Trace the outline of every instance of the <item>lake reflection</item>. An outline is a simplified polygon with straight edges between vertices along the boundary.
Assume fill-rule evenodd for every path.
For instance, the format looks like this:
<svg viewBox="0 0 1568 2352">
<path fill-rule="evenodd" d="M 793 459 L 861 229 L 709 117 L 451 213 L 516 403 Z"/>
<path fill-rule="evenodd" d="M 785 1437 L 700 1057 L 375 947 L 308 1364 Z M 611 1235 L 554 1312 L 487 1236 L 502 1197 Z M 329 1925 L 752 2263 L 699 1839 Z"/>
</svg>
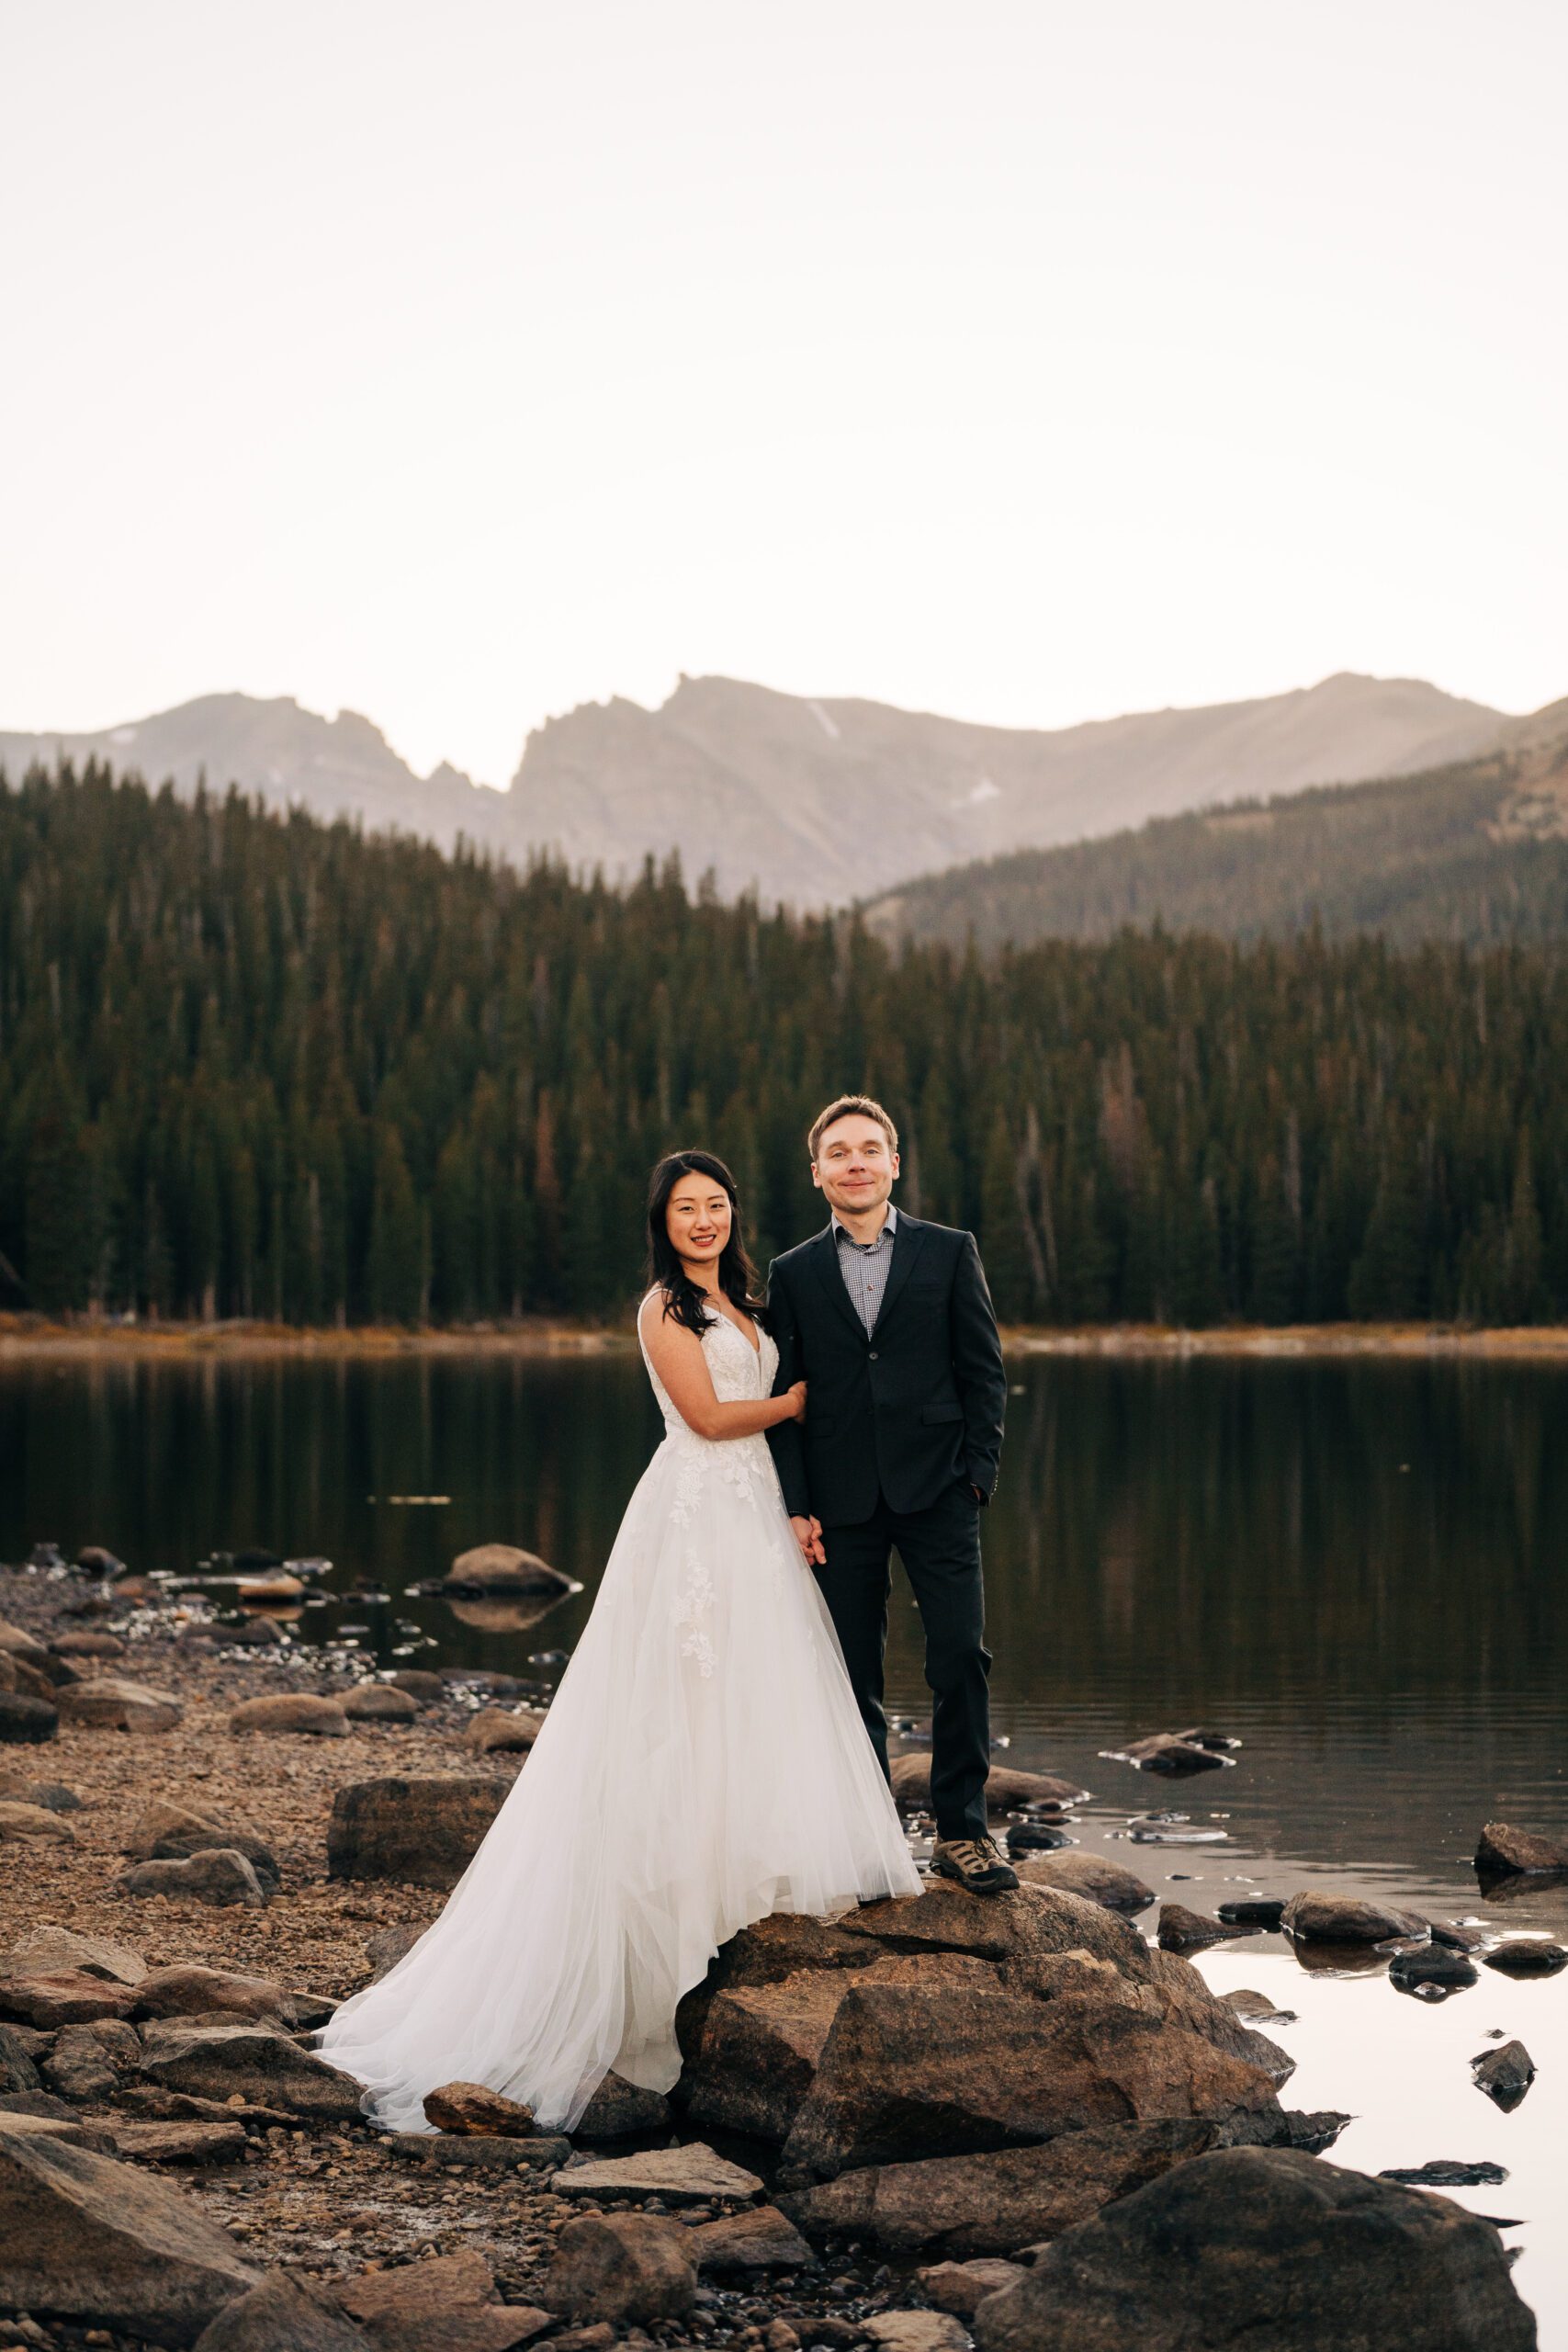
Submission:
<svg viewBox="0 0 1568 2352">
<path fill-rule="evenodd" d="M 1032 1357 L 1015 1361 L 1001 1489 L 985 1521 L 996 1732 L 1011 1741 L 1010 1761 L 1064 1770 L 1096 1792 L 1075 1833 L 1200 1909 L 1247 1890 L 1283 1894 L 1314 1882 L 1523 1928 L 1568 1935 L 1568 1890 L 1526 1886 L 1482 1902 L 1468 1860 L 1485 1818 L 1568 1837 L 1568 1375 L 1555 1365 L 1359 1361 L 1160 1363 Z M 549 1682 L 560 1667 L 528 1659 L 573 1647 L 628 1494 L 660 1433 L 635 1355 L 582 1358 L 15 1364 L 0 1373 L 0 1558 L 19 1559 L 39 1538 L 108 1544 L 135 1566 L 187 1573 L 216 1547 L 331 1556 L 338 1595 L 363 1580 L 389 1594 L 304 1613 L 307 1638 L 351 1622 L 385 1663 L 420 1628 L 418 1663 L 484 1665 Z M 1338 2106 L 1361 2117 L 1339 2153 L 1365 2165 L 1491 2154 L 1511 2167 L 1506 2188 L 1460 2194 L 1477 2209 L 1544 2223 L 1562 2199 L 1555 2126 L 1568 2043 L 1568 1977 L 1518 1988 L 1493 1976 L 1432 2012 L 1375 1982 L 1310 1975 L 1270 1937 L 1204 1959 L 1216 1982 L 1255 1983 L 1303 2017 L 1280 2036 L 1304 2062 L 1292 2101 Z M 471 1544 L 521 1543 L 583 1581 L 583 1591 L 512 1632 L 404 1593 Z M 1236 1767 L 1173 1784 L 1101 1758 L 1132 1736 L 1200 1722 L 1242 1739 Z M 1529 2043 L 1542 2075 L 1516 2115 L 1501 2116 L 1470 2084 L 1466 2062 L 1504 2024 Z M 1520 2284 L 1542 2314 L 1542 2343 L 1568 2348 L 1568 2276 L 1553 2233 L 1526 2232 Z M 919 1619 L 896 1580 L 889 1655 L 889 1700 L 900 1713 L 922 1712 Z M 1184 1849 L 1129 1842 L 1128 1816 L 1165 1805 L 1224 1841 Z M 450 1497 L 437 1507 L 389 1504 L 390 1495 Z"/>
</svg>

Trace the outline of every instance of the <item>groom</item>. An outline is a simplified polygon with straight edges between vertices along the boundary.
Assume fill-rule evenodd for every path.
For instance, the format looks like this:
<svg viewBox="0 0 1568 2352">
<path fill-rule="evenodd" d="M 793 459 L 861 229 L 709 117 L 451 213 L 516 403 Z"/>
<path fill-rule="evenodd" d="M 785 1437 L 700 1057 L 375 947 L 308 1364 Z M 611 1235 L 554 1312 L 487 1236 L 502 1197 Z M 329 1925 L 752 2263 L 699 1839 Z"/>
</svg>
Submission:
<svg viewBox="0 0 1568 2352">
<path fill-rule="evenodd" d="M 891 1551 L 897 1547 L 919 1606 L 926 1639 L 926 1679 L 933 1693 L 931 1792 L 937 1828 L 932 1871 L 984 1895 L 1019 1883 L 987 1831 L 988 1699 L 978 1513 L 995 1489 L 1007 1387 L 994 1313 L 973 1236 L 897 1212 L 889 1196 L 899 1170 L 897 1132 L 887 1113 L 868 1096 L 846 1095 L 827 1105 L 808 1130 L 812 1176 L 833 1213 L 827 1229 L 773 1261 L 769 1275 L 770 1317 L 780 1353 L 775 1394 L 803 1377 L 808 1384 L 807 1421 L 780 1423 L 767 1432 L 792 1524 L 829 1608 L 864 1724 L 886 1773 L 887 1761 L 883 1690 Z"/>
</svg>

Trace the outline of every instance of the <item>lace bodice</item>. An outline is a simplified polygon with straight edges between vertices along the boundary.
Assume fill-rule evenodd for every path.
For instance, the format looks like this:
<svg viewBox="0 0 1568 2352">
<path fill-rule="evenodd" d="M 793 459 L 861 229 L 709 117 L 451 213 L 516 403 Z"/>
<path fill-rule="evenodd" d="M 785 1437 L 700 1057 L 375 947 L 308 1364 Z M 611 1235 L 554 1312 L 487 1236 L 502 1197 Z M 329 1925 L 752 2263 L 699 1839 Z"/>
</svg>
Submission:
<svg viewBox="0 0 1568 2352">
<path fill-rule="evenodd" d="M 726 1315 L 708 1309 L 708 1334 L 703 1345 L 716 1396 L 721 1402 L 746 1402 L 769 1396 L 778 1367 L 777 1345 L 766 1331 L 759 1330 L 759 1348 L 754 1351 L 744 1334 Z M 766 1442 L 763 1439 L 711 1441 L 699 1438 L 680 1415 L 652 1364 L 643 1336 L 646 1324 L 660 1310 L 650 1294 L 638 1316 L 638 1335 L 646 1368 L 670 1439 L 699 1445 L 716 1445 L 730 1453 Z"/>
</svg>

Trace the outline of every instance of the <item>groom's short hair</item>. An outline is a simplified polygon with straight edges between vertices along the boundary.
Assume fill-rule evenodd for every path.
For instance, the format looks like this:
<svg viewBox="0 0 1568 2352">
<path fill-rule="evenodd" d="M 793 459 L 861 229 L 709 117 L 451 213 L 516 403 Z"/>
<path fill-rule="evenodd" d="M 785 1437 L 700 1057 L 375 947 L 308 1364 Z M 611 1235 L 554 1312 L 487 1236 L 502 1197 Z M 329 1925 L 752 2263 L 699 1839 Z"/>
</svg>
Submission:
<svg viewBox="0 0 1568 2352">
<path fill-rule="evenodd" d="M 858 1114 L 874 1121 L 886 1136 L 890 1151 L 897 1154 L 898 1148 L 897 1131 L 891 1116 L 878 1102 L 865 1094 L 855 1093 L 840 1096 L 825 1107 L 812 1122 L 807 1135 L 808 1153 L 813 1163 L 817 1162 L 821 1136 L 829 1127 L 845 1116 Z"/>
</svg>

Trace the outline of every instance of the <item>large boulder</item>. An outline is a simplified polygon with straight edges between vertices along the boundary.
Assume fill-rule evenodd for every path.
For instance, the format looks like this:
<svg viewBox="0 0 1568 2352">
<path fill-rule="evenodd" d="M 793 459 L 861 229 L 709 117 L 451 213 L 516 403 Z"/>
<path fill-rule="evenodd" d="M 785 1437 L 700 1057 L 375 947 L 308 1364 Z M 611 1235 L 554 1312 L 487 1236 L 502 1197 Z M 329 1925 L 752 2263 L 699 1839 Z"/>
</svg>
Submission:
<svg viewBox="0 0 1568 2352">
<path fill-rule="evenodd" d="M 1020 2281 L 979 2304 L 971 2325 L 980 2352 L 1232 2352 L 1266 2345 L 1270 2352 L 1535 2352 L 1536 2323 L 1513 2286 L 1495 2225 L 1449 2202 L 1283 2150 L 1239 2149 L 1205 2154 L 1116 2201 L 1044 2250 Z"/>
<path fill-rule="evenodd" d="M 1428 1932 L 1425 1922 L 1416 1915 L 1378 1902 L 1314 1892 L 1300 1892 L 1284 1907 L 1281 1923 L 1285 1932 L 1301 1940 L 1347 1944 L 1375 1944 L 1406 1937 L 1425 1940 Z"/>
<path fill-rule="evenodd" d="M 191 2346 L 217 2314 L 258 2281 L 232 2240 L 175 2188 L 128 2165 L 45 2134 L 19 2130 L 0 2114 L 0 2308 L 63 2320 L 79 2328 L 103 2328 L 166 2346 Z"/>
<path fill-rule="evenodd" d="M 685 2315 L 696 2296 L 696 2266 L 689 2232 L 679 2222 L 658 2216 L 629 2212 L 582 2215 L 565 2223 L 558 2235 L 555 2256 L 539 2291 L 541 2303 L 551 2312 L 581 2323 L 604 2322 L 622 2329 Z"/>
<path fill-rule="evenodd" d="M 99 1676 L 58 1689 L 54 1699 L 62 1720 L 86 1728 L 114 1730 L 132 1734 L 158 1733 L 176 1727 L 184 1716 L 183 1703 L 172 1695 L 118 1677 Z"/>
<path fill-rule="evenodd" d="M 1016 1996 L 868 1985 L 852 1989 L 838 2008 L 813 2081 L 784 2144 L 783 2165 L 792 2177 L 829 2177 L 844 2169 L 917 2157 L 973 2153 L 1050 2139 L 1058 2133 L 1117 2120 L 1213 2120 L 1278 2108 L 1271 2080 L 1262 2071 L 1224 2054 L 1198 2034 L 1097 1995 L 1067 1994 L 1043 2003 Z"/>
<path fill-rule="evenodd" d="M 165 2022 L 146 2029 L 141 2071 L 147 2084 L 221 2102 L 238 2096 L 247 2102 L 319 2121 L 355 2120 L 361 2116 L 362 2088 L 357 2082 L 297 2045 L 283 2033 L 264 2024 L 203 2029 Z"/>
<path fill-rule="evenodd" d="M 228 1720 L 231 1733 L 241 1735 L 252 1732 L 333 1736 L 346 1736 L 350 1726 L 343 1706 L 333 1697 L 315 1692 L 276 1692 L 245 1701 L 232 1710 Z"/>
<path fill-rule="evenodd" d="M 1036 1806 L 1062 1806 L 1081 1803 L 1090 1793 L 1077 1783 L 1055 1776 L 1024 1771 L 1004 1766 L 991 1766 L 985 1784 L 987 1812 L 999 1813 Z M 890 1774 L 895 1799 L 902 1810 L 929 1811 L 931 1804 L 931 1754 L 917 1752 L 897 1756 L 890 1760 Z"/>
<path fill-rule="evenodd" d="M 327 1846 L 329 1874 L 343 1879 L 384 1879 L 440 1889 L 451 1888 L 461 1875 L 511 1790 L 512 1783 L 501 1777 L 450 1774 L 422 1777 L 393 1776 L 349 1784 L 337 1792 L 328 1828 Z"/>
<path fill-rule="evenodd" d="M 1500 1822 L 1487 1823 L 1482 1830 L 1474 1860 L 1475 1870 L 1483 1877 L 1568 1872 L 1568 1842 L 1540 1837 Z"/>
<path fill-rule="evenodd" d="M 455 1557 L 445 1581 L 446 1589 L 459 1595 L 499 1596 L 502 1595 L 558 1596 L 574 1590 L 573 1580 L 531 1553 L 505 1544 L 489 1544 L 470 1548 Z"/>
<path fill-rule="evenodd" d="M 769 1984 L 736 1986 L 713 1996 L 695 2058 L 682 2072 L 682 2094 L 690 2120 L 705 2128 L 739 2132 L 782 2144 L 813 2081 L 831 2024 L 853 1980 L 840 1971 L 804 1971 Z"/>
<path fill-rule="evenodd" d="M 1077 1850 L 1013 1857 L 1013 1866 L 1023 1883 L 1064 1892 L 1128 1916 L 1140 1912 L 1156 1900 L 1154 1890 L 1128 1870 L 1104 1857 Z"/>
</svg>

